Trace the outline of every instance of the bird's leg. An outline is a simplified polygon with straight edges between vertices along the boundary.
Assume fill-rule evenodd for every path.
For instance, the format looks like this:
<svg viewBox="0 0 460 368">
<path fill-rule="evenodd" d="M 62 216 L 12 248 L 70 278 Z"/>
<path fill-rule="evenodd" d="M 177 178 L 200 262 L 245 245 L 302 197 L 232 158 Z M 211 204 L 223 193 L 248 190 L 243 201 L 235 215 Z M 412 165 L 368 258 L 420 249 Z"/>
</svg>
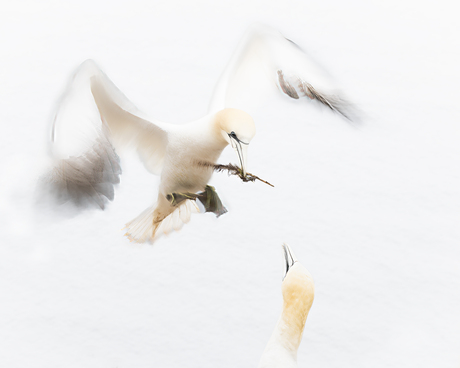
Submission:
<svg viewBox="0 0 460 368">
<path fill-rule="evenodd" d="M 191 193 L 187 192 L 188 193 L 173 193 L 166 195 L 166 199 L 170 202 L 172 206 L 176 206 L 183 202 L 183 201 L 188 199 L 192 200 L 196 200 L 198 196 L 198 194 Z"/>
<path fill-rule="evenodd" d="M 227 212 L 227 210 L 221 201 L 214 187 L 206 185 L 204 192 L 198 193 L 197 197 L 205 208 L 205 212 L 213 212 L 218 217 L 219 217 Z"/>
<path fill-rule="evenodd" d="M 193 200 L 199 199 L 205 208 L 205 212 L 210 212 L 214 213 L 218 217 L 222 215 L 228 211 L 223 205 L 219 197 L 216 192 L 214 187 L 207 185 L 206 184 L 205 191 L 196 194 L 187 192 L 185 193 L 172 193 L 167 195 L 166 198 L 171 204 L 172 206 L 176 206 L 188 199 Z"/>
</svg>

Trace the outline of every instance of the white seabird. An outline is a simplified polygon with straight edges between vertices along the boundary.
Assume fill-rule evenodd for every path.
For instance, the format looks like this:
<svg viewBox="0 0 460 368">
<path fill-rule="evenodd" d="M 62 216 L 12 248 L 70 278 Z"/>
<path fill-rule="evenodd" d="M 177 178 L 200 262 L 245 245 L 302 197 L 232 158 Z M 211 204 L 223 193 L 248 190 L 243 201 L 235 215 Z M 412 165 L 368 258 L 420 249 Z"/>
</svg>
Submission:
<svg viewBox="0 0 460 368">
<path fill-rule="evenodd" d="M 286 262 L 286 274 L 282 283 L 283 308 L 280 318 L 262 355 L 259 364 L 259 368 L 297 368 L 297 351 L 301 341 L 307 317 L 313 302 L 315 289 L 313 279 L 309 272 L 298 262 L 292 251 L 287 244 L 283 244 L 284 253 Z"/>
<path fill-rule="evenodd" d="M 250 27 L 216 85 L 207 116 L 180 126 L 146 118 L 123 94 L 92 60 L 88 60 L 80 66 L 70 83 L 59 104 L 52 128 L 50 150 L 53 161 L 53 168 L 43 181 L 59 198 L 79 204 L 95 203 L 103 209 L 106 202 L 114 197 L 113 185 L 119 182 L 121 170 L 117 153 L 123 148 L 130 147 L 136 150 L 146 169 L 152 173 L 162 175 L 157 202 L 127 225 L 127 237 L 139 242 L 152 241 L 160 234 L 180 229 L 183 224 L 189 221 L 191 213 L 198 210 L 193 200 L 182 197 L 180 201 L 174 201 L 173 193 L 194 193 L 205 190 L 212 198 L 220 203 L 216 193 L 207 186 L 213 171 L 212 167 L 199 164 L 203 162 L 212 164 L 216 163 L 223 149 L 229 144 L 235 149 L 242 172 L 246 174 L 248 145 L 255 134 L 255 125 L 250 115 L 240 108 L 246 109 L 269 89 L 278 87 L 284 94 L 296 99 L 305 96 L 316 100 L 349 119 L 348 105 L 326 75 L 317 68 L 299 47 L 282 36 L 278 31 L 264 25 L 257 25 Z M 219 215 L 226 211 L 222 205 L 215 213 Z"/>
</svg>

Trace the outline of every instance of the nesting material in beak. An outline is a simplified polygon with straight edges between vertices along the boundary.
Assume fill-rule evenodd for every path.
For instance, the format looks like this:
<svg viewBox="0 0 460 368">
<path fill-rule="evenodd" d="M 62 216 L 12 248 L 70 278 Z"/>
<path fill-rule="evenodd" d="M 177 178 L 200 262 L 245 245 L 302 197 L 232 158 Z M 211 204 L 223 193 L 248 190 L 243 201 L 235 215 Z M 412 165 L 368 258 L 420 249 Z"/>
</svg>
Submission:
<svg viewBox="0 0 460 368">
<path fill-rule="evenodd" d="M 246 143 L 240 140 L 233 134 L 229 134 L 231 144 L 233 148 L 236 152 L 240 163 L 240 167 L 242 171 L 243 176 L 246 176 L 247 172 L 247 161 L 248 143 Z"/>
</svg>

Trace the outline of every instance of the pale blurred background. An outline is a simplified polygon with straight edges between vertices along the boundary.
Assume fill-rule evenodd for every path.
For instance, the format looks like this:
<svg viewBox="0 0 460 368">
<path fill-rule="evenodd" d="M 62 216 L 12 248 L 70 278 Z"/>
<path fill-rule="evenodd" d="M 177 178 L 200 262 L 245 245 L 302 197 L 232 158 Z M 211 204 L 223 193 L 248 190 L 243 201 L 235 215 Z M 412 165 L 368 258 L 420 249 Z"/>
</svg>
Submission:
<svg viewBox="0 0 460 368">
<path fill-rule="evenodd" d="M 394 1 L 383 2 L 297 1 L 96 1 L 62 2 L 54 1 L 4 2 L 0 16 L 0 125 L 0 211 L 2 239 L 0 249 L 0 365 L 7 367 L 256 367 L 281 310 L 282 242 L 287 242 L 316 280 L 316 296 L 298 355 L 299 367 L 458 367 L 460 362 L 460 145 L 458 13 L 452 2 Z M 122 226 L 154 202 L 159 179 L 147 173 L 134 157 L 123 158 L 123 174 L 113 202 L 104 212 L 95 210 L 71 217 L 34 204 L 35 182 L 43 167 L 54 109 L 74 69 L 87 58 L 93 58 L 124 93 L 144 112 L 159 120 L 180 123 L 204 116 L 214 85 L 247 27 L 255 21 L 270 24 L 304 49 L 333 76 L 364 114 L 364 125 L 355 129 L 337 116 L 306 101 L 297 104 L 281 96 L 268 101 L 253 115 L 258 130 L 249 150 L 249 171 L 276 185 L 274 189 L 262 183 L 247 183 L 216 173 L 212 182 L 230 212 L 216 220 L 212 214 L 197 215 L 180 231 L 158 241 L 154 246 L 131 244 L 123 235 Z M 236 162 L 231 148 L 227 148 L 219 162 Z"/>
</svg>

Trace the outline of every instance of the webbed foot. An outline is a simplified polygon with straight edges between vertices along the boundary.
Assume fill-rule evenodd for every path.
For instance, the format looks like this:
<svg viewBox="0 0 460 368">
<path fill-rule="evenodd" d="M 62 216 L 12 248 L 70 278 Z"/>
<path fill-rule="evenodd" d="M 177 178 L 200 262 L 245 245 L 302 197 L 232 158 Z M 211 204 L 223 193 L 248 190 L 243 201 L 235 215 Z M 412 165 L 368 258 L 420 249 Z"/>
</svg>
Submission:
<svg viewBox="0 0 460 368">
<path fill-rule="evenodd" d="M 207 185 L 204 192 L 200 192 L 197 197 L 205 208 L 205 212 L 213 212 L 218 217 L 228 212 L 224 205 L 222 203 L 214 187 Z"/>
</svg>

